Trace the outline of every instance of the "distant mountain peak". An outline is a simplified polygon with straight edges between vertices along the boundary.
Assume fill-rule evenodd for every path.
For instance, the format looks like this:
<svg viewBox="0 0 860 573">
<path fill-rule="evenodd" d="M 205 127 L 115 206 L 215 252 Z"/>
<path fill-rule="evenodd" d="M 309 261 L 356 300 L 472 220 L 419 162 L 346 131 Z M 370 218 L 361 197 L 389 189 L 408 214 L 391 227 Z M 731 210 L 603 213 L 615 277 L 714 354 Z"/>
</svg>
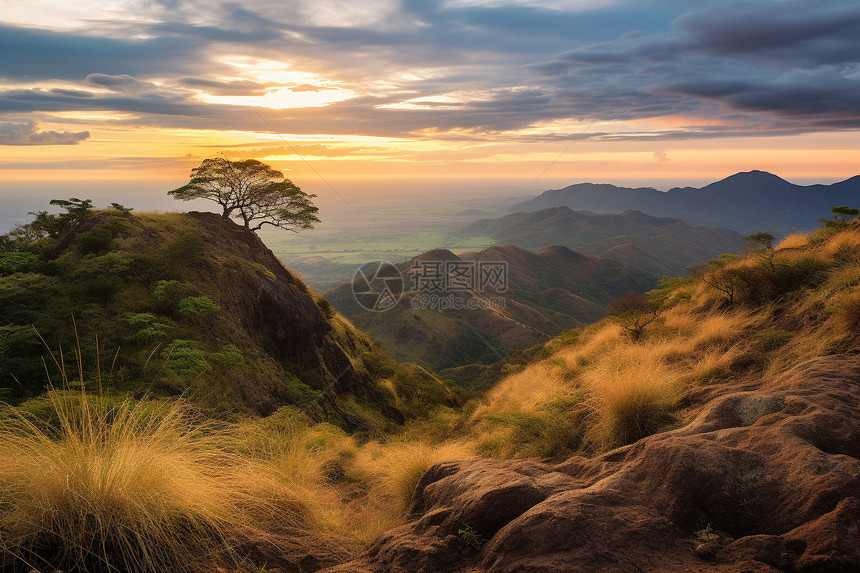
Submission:
<svg viewBox="0 0 860 573">
<path fill-rule="evenodd" d="M 725 178 L 715 183 L 727 183 L 725 182 L 737 183 L 741 182 L 748 183 L 752 182 L 756 183 L 765 182 L 774 183 L 776 182 L 788 185 L 794 185 L 778 176 L 769 172 L 761 170 L 752 170 L 745 172 L 740 172 Z"/>
<path fill-rule="evenodd" d="M 634 188 L 605 184 L 579 183 L 559 189 L 549 190 L 534 198 L 510 206 L 507 212 L 523 214 L 566 206 L 573 209 L 580 217 L 585 210 L 613 215 L 635 209 L 650 216 L 675 218 L 692 225 L 725 227 L 745 234 L 768 228 L 775 228 L 778 234 L 810 230 L 816 226 L 819 217 L 829 217 L 831 207 L 846 204 L 856 206 L 860 195 L 860 175 L 829 185 L 800 185 L 792 183 L 770 172 L 756 169 L 737 173 L 702 187 L 677 187 L 665 192 L 646 187 Z M 564 217 L 573 217 L 569 212 Z"/>
<path fill-rule="evenodd" d="M 411 260 L 424 261 L 432 260 L 447 261 L 462 260 L 458 256 L 449 250 L 444 248 L 436 248 L 418 255 Z"/>
</svg>

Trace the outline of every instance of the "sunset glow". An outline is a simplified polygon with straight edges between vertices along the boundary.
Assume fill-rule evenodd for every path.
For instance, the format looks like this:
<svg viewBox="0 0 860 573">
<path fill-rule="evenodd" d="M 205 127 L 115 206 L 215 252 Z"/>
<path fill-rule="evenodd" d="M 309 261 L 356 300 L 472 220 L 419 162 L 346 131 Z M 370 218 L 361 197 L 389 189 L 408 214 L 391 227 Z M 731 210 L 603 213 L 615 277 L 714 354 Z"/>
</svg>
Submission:
<svg viewBox="0 0 860 573">
<path fill-rule="evenodd" d="M 170 6 L 151 2 L 65 3 L 44 0 L 6 3 L 0 28 L 5 57 L 0 65 L 0 175 L 8 184 L 2 192 L 15 193 L 13 182 L 126 178 L 181 181 L 201 159 L 218 154 L 267 160 L 296 178 L 385 179 L 506 177 L 527 182 L 542 174 L 554 180 L 659 181 L 717 178 L 745 169 L 765 169 L 786 178 L 832 181 L 858 174 L 858 37 L 837 25 L 858 11 L 854 5 L 830 1 L 813 5 L 795 0 L 742 3 L 705 2 L 690 7 L 671 2 L 482 0 L 411 3 L 390 0 L 361 4 L 339 0 L 213 5 L 202 12 L 189 2 Z M 771 26 L 772 36 L 756 38 L 755 26 Z"/>
</svg>

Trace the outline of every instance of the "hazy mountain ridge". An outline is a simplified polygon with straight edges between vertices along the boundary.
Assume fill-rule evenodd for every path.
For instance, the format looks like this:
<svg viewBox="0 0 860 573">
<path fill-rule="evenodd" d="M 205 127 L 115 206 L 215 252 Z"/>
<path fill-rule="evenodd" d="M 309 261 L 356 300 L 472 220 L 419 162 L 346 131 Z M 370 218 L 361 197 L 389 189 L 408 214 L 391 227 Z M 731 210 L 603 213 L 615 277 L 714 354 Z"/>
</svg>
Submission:
<svg viewBox="0 0 860 573">
<path fill-rule="evenodd" d="M 603 213 L 619 213 L 632 208 L 654 216 L 676 217 L 690 224 L 726 227 L 745 234 L 774 227 L 779 234 L 814 228 L 817 218 L 829 217 L 831 206 L 856 203 L 860 195 L 860 175 L 831 185 L 796 185 L 767 172 L 754 170 L 739 173 L 700 188 L 681 187 L 662 192 L 652 188 L 629 188 L 606 184 L 580 183 L 560 189 L 549 190 L 534 198 L 511 206 L 508 211 L 535 211 L 553 207 L 566 206 L 578 210 L 585 209 Z"/>
<path fill-rule="evenodd" d="M 564 205 L 533 212 L 516 212 L 497 219 L 485 219 L 473 222 L 460 231 L 465 235 L 484 235 L 532 249 L 555 245 L 562 245 L 579 252 L 597 255 L 639 268 L 654 275 L 684 275 L 687 267 L 727 252 L 735 252 L 744 244 L 739 233 L 725 228 L 692 226 L 676 218 L 652 216 L 637 210 L 628 210 L 618 214 L 598 214 L 576 211 Z"/>
<path fill-rule="evenodd" d="M 397 306 L 384 312 L 368 312 L 353 298 L 351 282 L 325 293 L 327 300 L 396 357 L 444 369 L 476 362 L 491 363 L 512 351 L 529 347 L 563 331 L 590 323 L 604 316 L 606 303 L 627 290 L 642 290 L 653 285 L 656 278 L 643 272 L 604 258 L 574 252 L 560 245 L 534 253 L 515 245 L 502 245 L 458 256 L 446 249 L 433 249 L 397 266 L 405 280 L 403 296 Z M 419 293 L 414 289 L 415 261 L 440 261 L 502 261 L 508 264 L 508 290 L 500 293 L 492 291 L 480 293 L 481 297 L 502 297 L 505 307 L 440 311 L 430 308 L 413 308 Z M 464 300 L 480 295 L 459 290 L 453 295 Z"/>
</svg>

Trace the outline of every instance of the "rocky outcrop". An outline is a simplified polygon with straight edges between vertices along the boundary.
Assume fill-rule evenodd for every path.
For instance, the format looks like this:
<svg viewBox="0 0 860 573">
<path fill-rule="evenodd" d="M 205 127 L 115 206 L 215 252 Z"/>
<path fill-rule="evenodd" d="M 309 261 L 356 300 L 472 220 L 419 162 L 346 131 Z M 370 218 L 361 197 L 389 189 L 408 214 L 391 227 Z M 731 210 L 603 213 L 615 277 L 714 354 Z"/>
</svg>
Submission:
<svg viewBox="0 0 860 573">
<path fill-rule="evenodd" d="M 545 572 L 782 571 L 798 573 L 860 570 L 860 355 L 854 354 L 815 359 L 774 378 L 696 388 L 686 398 L 693 405 L 694 420 L 684 428 L 649 437 L 594 458 L 575 457 L 563 462 L 468 460 L 436 465 L 421 478 L 410 505 L 414 520 L 381 536 L 361 559 L 325 571 L 334 572 Z"/>
<path fill-rule="evenodd" d="M 261 332 L 272 341 L 271 349 L 276 356 L 290 361 L 301 369 L 324 373 L 342 388 L 353 389 L 359 385 L 350 360 L 328 335 L 332 329 L 302 281 L 286 268 L 256 234 L 233 222 L 211 213 L 191 212 L 187 215 L 199 223 L 198 236 L 222 253 L 227 253 L 240 260 L 258 264 L 264 272 L 252 274 L 242 269 L 235 273 L 223 270 L 231 275 L 217 283 L 224 290 L 235 291 L 235 296 L 221 297 L 225 304 L 232 305 L 248 330 Z"/>
<path fill-rule="evenodd" d="M 125 281 L 139 283 L 142 289 L 152 291 L 158 279 L 175 279 L 188 284 L 191 293 L 208 297 L 217 305 L 219 312 L 200 321 L 196 326 L 195 340 L 215 348 L 229 344 L 237 346 L 245 356 L 278 361 L 287 373 L 296 376 L 315 391 L 322 391 L 325 399 L 314 399 L 313 413 L 342 420 L 350 427 L 361 427 L 361 419 L 342 410 L 335 401 L 338 394 L 352 394 L 364 402 L 378 404 L 382 414 L 396 422 L 403 422 L 403 417 L 353 364 L 352 358 L 369 349 L 369 341 L 349 325 L 336 330 L 317 305 L 313 294 L 299 278 L 286 268 L 254 232 L 213 213 L 193 212 L 148 220 L 146 215 L 126 217 L 107 211 L 96 213 L 60 239 L 46 258 L 55 259 L 73 247 L 82 235 L 103 229 L 108 231 L 101 245 L 103 252 L 111 251 L 122 257 L 128 267 L 141 269 L 137 274 L 149 274 L 144 279 L 130 272 L 120 277 Z M 297 391 L 274 368 L 270 376 L 236 369 L 229 382 L 244 404 L 258 414 L 267 415 L 283 405 L 298 402 Z M 163 265 L 158 272 L 150 272 L 153 260 Z"/>
</svg>

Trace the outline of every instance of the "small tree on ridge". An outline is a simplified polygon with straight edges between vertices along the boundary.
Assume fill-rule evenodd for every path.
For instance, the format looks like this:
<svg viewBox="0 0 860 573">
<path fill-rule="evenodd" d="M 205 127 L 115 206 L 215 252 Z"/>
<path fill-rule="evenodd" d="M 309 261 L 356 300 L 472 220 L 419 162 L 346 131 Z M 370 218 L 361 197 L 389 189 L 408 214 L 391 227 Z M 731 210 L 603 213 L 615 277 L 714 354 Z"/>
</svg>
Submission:
<svg viewBox="0 0 860 573">
<path fill-rule="evenodd" d="M 305 193 L 281 172 L 262 162 L 253 159 L 234 161 L 223 158 L 204 159 L 199 167 L 192 169 L 190 182 L 167 193 L 175 198 L 185 201 L 202 198 L 214 201 L 222 207 L 222 217 L 226 219 L 233 217 L 240 219 L 246 228 L 255 231 L 268 224 L 280 228 L 293 231 L 312 228 L 320 220 L 317 216 L 318 208 L 311 202 L 315 195 Z"/>
</svg>

